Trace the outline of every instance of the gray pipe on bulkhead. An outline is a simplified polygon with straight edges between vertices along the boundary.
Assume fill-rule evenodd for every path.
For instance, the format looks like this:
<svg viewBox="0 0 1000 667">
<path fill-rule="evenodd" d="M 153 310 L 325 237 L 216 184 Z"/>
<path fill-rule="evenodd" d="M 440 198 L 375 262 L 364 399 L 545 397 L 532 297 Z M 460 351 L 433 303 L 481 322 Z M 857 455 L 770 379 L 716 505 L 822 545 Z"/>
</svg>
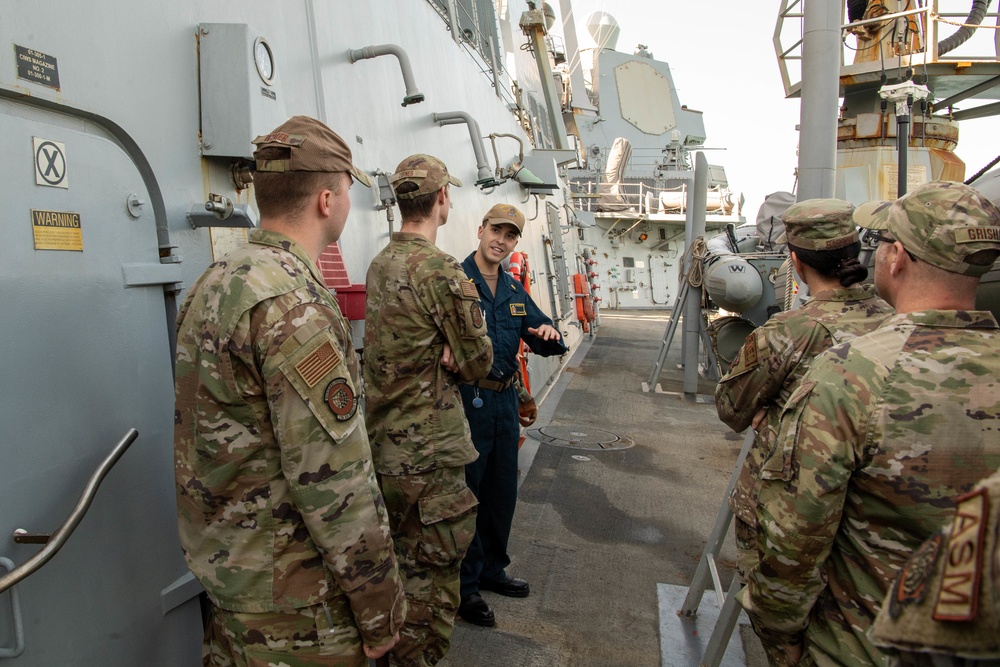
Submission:
<svg viewBox="0 0 1000 667">
<path fill-rule="evenodd" d="M 434 113 L 431 118 L 441 126 L 462 123 L 467 124 L 477 163 L 478 174 L 476 185 L 483 187 L 494 186 L 498 184 L 489 166 L 487 161 L 481 133 L 478 122 L 467 113 L 455 111 L 457 112 Z"/>
<path fill-rule="evenodd" d="M 384 44 L 380 45 L 368 46 L 359 49 L 353 49 L 348 52 L 352 64 L 360 60 L 374 58 L 385 55 L 394 55 L 399 62 L 406 91 L 402 104 L 403 108 L 410 104 L 424 101 L 425 96 L 417 90 L 408 56 L 402 48 L 393 44 Z"/>
<path fill-rule="evenodd" d="M 800 142 L 797 201 L 815 198 L 832 198 L 835 193 L 836 163 L 836 148 L 839 108 L 839 73 L 841 57 L 841 2 L 805 2 L 802 56 L 802 77 L 800 111 Z"/>
</svg>

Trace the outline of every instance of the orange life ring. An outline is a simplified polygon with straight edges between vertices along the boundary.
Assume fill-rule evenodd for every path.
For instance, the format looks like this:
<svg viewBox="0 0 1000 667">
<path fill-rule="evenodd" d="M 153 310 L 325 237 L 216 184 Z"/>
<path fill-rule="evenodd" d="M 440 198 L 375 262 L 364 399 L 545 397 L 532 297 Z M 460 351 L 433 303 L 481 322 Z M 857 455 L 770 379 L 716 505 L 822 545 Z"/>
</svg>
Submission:
<svg viewBox="0 0 1000 667">
<path fill-rule="evenodd" d="M 521 252 L 513 252 L 510 257 L 509 267 L 509 271 L 513 278 L 522 284 L 527 294 L 530 295 L 530 288 L 531 280 L 527 253 Z M 517 354 L 521 380 L 529 395 L 531 392 L 530 381 L 527 364 L 526 354 L 528 349 L 524 341 L 520 341 L 518 355 Z"/>
<path fill-rule="evenodd" d="M 592 322 L 596 320 L 596 315 L 594 307 L 593 299 L 589 294 L 583 298 L 583 308 L 586 322 Z"/>
<path fill-rule="evenodd" d="M 575 298 L 576 313 L 578 321 L 586 323 L 591 320 L 587 319 L 585 302 L 589 295 L 589 284 L 584 274 L 574 274 L 573 279 Z"/>
</svg>

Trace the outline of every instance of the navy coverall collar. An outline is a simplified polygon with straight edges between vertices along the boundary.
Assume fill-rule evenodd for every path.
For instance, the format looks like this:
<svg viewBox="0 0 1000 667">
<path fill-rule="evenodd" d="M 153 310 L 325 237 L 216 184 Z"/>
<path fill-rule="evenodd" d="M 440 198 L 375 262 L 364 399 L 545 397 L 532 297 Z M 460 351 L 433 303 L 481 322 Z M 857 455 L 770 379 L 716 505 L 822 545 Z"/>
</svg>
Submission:
<svg viewBox="0 0 1000 667">
<path fill-rule="evenodd" d="M 491 291 L 475 260 L 475 251 L 463 261 L 462 265 L 468 277 L 477 285 L 482 298 L 497 304 L 508 301 L 516 292 L 513 278 L 503 269 L 502 265 L 498 266 L 498 277 L 495 296 Z"/>
</svg>

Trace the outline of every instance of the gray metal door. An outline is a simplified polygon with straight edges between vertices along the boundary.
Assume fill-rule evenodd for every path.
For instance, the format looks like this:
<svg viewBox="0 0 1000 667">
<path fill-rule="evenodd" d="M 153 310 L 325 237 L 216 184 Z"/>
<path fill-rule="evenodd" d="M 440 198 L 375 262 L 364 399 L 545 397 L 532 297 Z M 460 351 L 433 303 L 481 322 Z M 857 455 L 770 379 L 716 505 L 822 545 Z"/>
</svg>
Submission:
<svg viewBox="0 0 1000 667">
<path fill-rule="evenodd" d="M 0 356 L 4 382 L 0 404 L 0 556 L 21 565 L 41 547 L 15 544 L 10 535 L 20 527 L 33 534 L 53 532 L 70 513 L 93 471 L 130 427 L 139 430 L 139 437 L 105 479 L 82 523 L 52 560 L 17 586 L 24 631 L 24 652 L 0 663 L 14 665 L 166 665 L 199 665 L 201 627 L 197 599 L 163 613 L 160 592 L 187 572 L 177 539 L 172 464 L 173 390 L 167 321 L 155 224 L 144 182 L 129 156 L 94 123 L 0 100 L 0 175 L 5 186 L 0 231 Z M 0 596 L 0 646 L 14 644 L 10 593 Z"/>
</svg>

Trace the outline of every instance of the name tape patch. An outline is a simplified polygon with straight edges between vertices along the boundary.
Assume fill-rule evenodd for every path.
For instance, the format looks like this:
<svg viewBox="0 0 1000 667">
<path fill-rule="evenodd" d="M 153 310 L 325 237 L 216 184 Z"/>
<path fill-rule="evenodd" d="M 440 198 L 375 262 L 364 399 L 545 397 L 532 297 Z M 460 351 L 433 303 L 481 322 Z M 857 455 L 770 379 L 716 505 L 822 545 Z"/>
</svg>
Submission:
<svg viewBox="0 0 1000 667">
<path fill-rule="evenodd" d="M 1000 242 L 1000 227 L 970 227 L 957 230 L 955 235 L 957 243 L 990 242 Z"/>
<path fill-rule="evenodd" d="M 526 316 L 526 309 L 525 304 L 521 303 L 510 303 L 510 309 L 511 315 L 516 316 Z"/>
</svg>

